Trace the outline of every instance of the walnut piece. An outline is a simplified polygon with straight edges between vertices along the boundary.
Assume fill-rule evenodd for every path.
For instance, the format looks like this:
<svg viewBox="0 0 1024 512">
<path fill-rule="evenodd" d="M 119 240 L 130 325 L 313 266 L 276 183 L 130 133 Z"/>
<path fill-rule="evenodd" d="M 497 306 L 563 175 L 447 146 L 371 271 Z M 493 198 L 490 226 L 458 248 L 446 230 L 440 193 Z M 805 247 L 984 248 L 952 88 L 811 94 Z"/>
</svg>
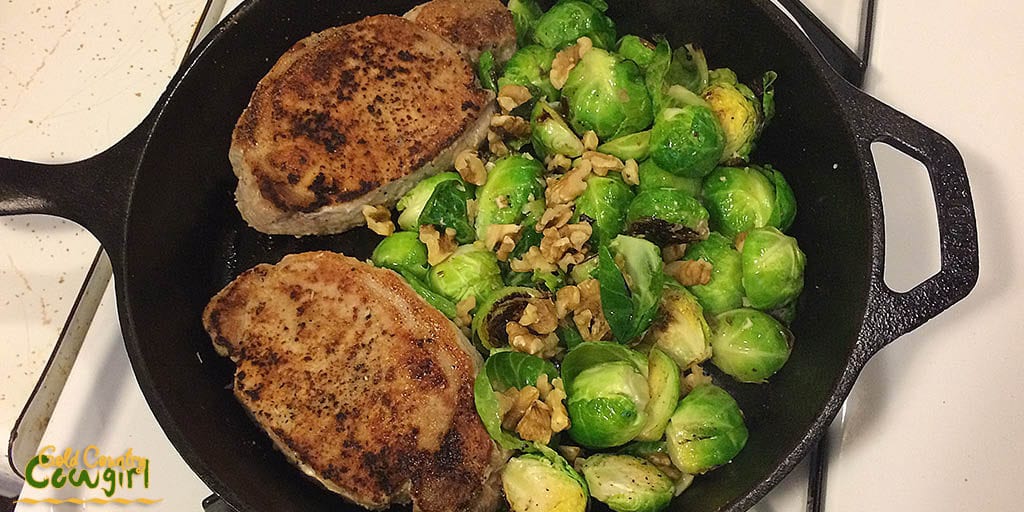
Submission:
<svg viewBox="0 0 1024 512">
<path fill-rule="evenodd" d="M 558 52 L 553 60 L 551 70 L 549 74 L 549 79 L 552 85 L 557 89 L 561 90 L 567 79 L 570 72 L 584 55 L 590 51 L 593 47 L 592 41 L 588 37 L 584 36 L 577 39 L 577 43 Z"/>
<path fill-rule="evenodd" d="M 621 171 L 624 167 L 624 163 L 618 158 L 612 155 L 607 154 L 595 151 L 585 151 L 581 158 L 590 162 L 594 174 L 601 176 L 606 176 L 609 171 Z"/>
<path fill-rule="evenodd" d="M 454 161 L 454 166 L 456 170 L 465 181 L 478 186 L 482 185 L 486 182 L 487 172 L 484 163 L 479 157 L 476 151 L 467 149 L 457 154 Z"/>
<path fill-rule="evenodd" d="M 502 419 L 502 428 L 516 431 L 522 439 L 548 443 L 552 435 L 570 428 L 570 422 L 564 402 L 566 396 L 561 379 L 555 378 L 549 384 L 547 374 L 542 374 L 538 377 L 537 386 L 526 386 L 521 389 L 511 388 L 497 395 Z"/>
<path fill-rule="evenodd" d="M 492 224 L 487 226 L 487 228 L 484 240 L 485 245 L 488 250 L 493 250 L 497 245 L 503 241 L 505 237 L 518 235 L 522 226 L 515 224 Z"/>
<path fill-rule="evenodd" d="M 469 326 L 472 322 L 472 317 L 470 313 L 476 306 L 476 296 L 471 294 L 457 303 L 456 306 L 456 325 L 463 327 Z"/>
<path fill-rule="evenodd" d="M 531 132 L 531 127 L 529 121 L 521 117 L 509 115 L 498 114 L 492 117 L 490 123 L 491 130 L 503 138 L 522 139 L 530 136 Z"/>
<path fill-rule="evenodd" d="M 375 233 L 382 236 L 388 236 L 394 233 L 395 227 L 391 220 L 389 209 L 383 206 L 364 205 L 362 208 L 362 213 L 366 221 L 367 227 Z"/>
<path fill-rule="evenodd" d="M 558 204 L 565 204 L 573 201 L 581 195 L 585 190 L 587 186 L 586 179 L 592 171 L 592 165 L 588 160 L 582 159 L 577 159 L 572 169 L 567 172 L 558 178 L 551 177 L 547 178 L 547 187 L 545 191 L 546 203 L 548 207 Z"/>
<path fill-rule="evenodd" d="M 665 264 L 680 260 L 684 257 L 687 248 L 687 244 L 682 244 L 666 245 L 662 250 L 662 259 Z"/>
<path fill-rule="evenodd" d="M 538 334 L 549 334 L 555 332 L 558 326 L 558 318 L 555 304 L 550 298 L 530 298 L 519 320 L 519 324 L 526 327 L 531 331 Z"/>
<path fill-rule="evenodd" d="M 503 113 L 507 113 L 530 100 L 532 96 L 528 88 L 524 86 L 515 84 L 507 84 L 499 89 L 497 98 L 497 102 Z"/>
<path fill-rule="evenodd" d="M 559 352 L 558 339 L 554 333 L 550 333 L 545 335 L 539 335 L 531 331 L 526 327 L 517 322 L 508 322 L 506 325 L 506 332 L 508 336 L 510 347 L 517 351 L 544 358 L 551 358 Z"/>
<path fill-rule="evenodd" d="M 710 282 L 711 275 L 713 268 L 710 262 L 699 259 L 697 260 L 684 260 L 671 262 L 664 267 L 665 272 L 673 277 L 681 284 L 685 286 L 705 285 Z"/>
<path fill-rule="evenodd" d="M 638 165 L 635 159 L 627 159 L 624 163 L 621 173 L 622 178 L 626 184 L 635 186 L 639 184 Z"/>
<path fill-rule="evenodd" d="M 542 214 L 540 219 L 534 227 L 538 232 L 542 232 L 548 228 L 559 228 L 566 225 L 573 215 L 573 211 L 570 204 L 556 204 L 546 208 Z"/>
<path fill-rule="evenodd" d="M 428 256 L 428 263 L 433 266 L 442 262 L 455 252 L 458 245 L 455 239 L 455 230 L 451 228 L 446 228 L 444 234 L 439 233 L 436 227 L 432 225 L 421 225 L 419 229 L 419 239 L 427 246 Z"/>
<path fill-rule="evenodd" d="M 568 157 L 560 153 L 555 153 L 557 154 L 547 156 L 545 159 L 545 165 L 548 171 L 555 172 L 562 172 L 571 168 L 572 164 L 572 160 Z"/>
<path fill-rule="evenodd" d="M 583 134 L 582 141 L 585 151 L 595 151 L 599 144 L 599 139 L 595 131 L 591 130 L 588 130 Z"/>
<path fill-rule="evenodd" d="M 516 272 L 532 272 L 535 270 L 543 272 L 554 272 L 557 267 L 553 262 L 549 262 L 541 253 L 540 249 L 536 246 L 533 246 L 524 254 L 520 258 L 514 259 L 510 261 L 510 268 Z"/>
<path fill-rule="evenodd" d="M 502 157 L 507 156 L 510 152 L 503 140 L 502 136 L 493 130 L 488 130 L 487 136 L 489 152 L 498 157 Z"/>
</svg>

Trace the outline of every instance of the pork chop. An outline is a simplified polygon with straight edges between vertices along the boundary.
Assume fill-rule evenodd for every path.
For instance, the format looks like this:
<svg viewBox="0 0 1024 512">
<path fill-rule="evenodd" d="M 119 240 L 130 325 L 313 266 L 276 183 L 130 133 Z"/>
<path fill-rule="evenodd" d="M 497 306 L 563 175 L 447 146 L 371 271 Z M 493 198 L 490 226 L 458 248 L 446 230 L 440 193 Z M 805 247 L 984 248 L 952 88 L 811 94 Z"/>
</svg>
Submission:
<svg viewBox="0 0 1024 512">
<path fill-rule="evenodd" d="M 516 34 L 513 18 L 510 11 L 499 0 L 433 0 L 415 7 L 403 16 L 443 36 L 460 48 L 464 56 L 472 62 L 477 62 L 481 53 L 491 50 L 497 62 L 502 63 L 508 60 L 516 50 Z"/>
<path fill-rule="evenodd" d="M 405 19 L 389 15 L 380 15 L 311 35 L 290 48 L 259 83 L 235 127 L 228 156 L 238 180 L 236 195 L 237 207 L 250 226 L 264 233 L 300 235 L 338 233 L 364 223 L 360 208 L 367 204 L 391 206 L 420 179 L 451 167 L 456 153 L 477 147 L 485 136 L 493 109 L 492 93 L 479 87 L 474 70 L 452 43 L 435 33 Z"/>
<path fill-rule="evenodd" d="M 415 511 L 491 511 L 499 504 L 498 475 L 503 459 L 475 412 L 472 383 L 483 362 L 474 347 L 449 320 L 419 297 L 398 274 L 330 251 L 289 255 L 276 265 L 261 264 L 245 272 L 217 294 L 206 307 L 202 321 L 218 352 L 235 361 L 234 394 L 281 451 L 296 465 L 327 488 L 370 510 L 411 501 Z"/>
</svg>

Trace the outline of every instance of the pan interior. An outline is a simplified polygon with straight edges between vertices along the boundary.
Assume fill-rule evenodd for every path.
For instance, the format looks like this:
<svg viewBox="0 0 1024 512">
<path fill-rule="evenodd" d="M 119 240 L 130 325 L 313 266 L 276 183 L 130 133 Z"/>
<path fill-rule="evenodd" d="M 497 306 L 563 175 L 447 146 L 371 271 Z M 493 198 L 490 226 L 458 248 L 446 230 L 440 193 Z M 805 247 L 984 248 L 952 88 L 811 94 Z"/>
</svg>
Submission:
<svg viewBox="0 0 1024 512">
<path fill-rule="evenodd" d="M 307 480 L 280 456 L 231 395 L 232 365 L 215 354 L 199 320 L 209 298 L 239 273 L 260 262 L 276 262 L 287 253 L 327 249 L 366 259 L 379 238 L 363 228 L 330 237 L 266 236 L 247 228 L 234 206 L 234 179 L 227 157 L 232 128 L 257 82 L 289 46 L 308 34 L 379 12 L 404 13 L 413 3 L 392 1 L 369 4 L 266 0 L 247 3 L 172 87 L 139 170 L 128 221 L 126 265 L 118 284 L 125 319 L 125 335 L 141 386 L 173 443 L 208 485 L 242 510 L 308 511 L 358 509 Z M 743 81 L 752 81 L 768 68 L 777 71 L 777 113 L 752 161 L 772 164 L 785 173 L 798 198 L 799 211 L 793 230 L 807 256 L 806 286 L 793 327 L 797 342 L 790 363 L 766 385 L 729 385 L 745 413 L 752 434 L 745 450 L 733 463 L 702 477 L 672 504 L 673 511 L 720 510 L 744 497 L 773 471 L 805 436 L 844 372 L 857 338 L 865 308 L 871 259 L 870 214 L 852 136 L 818 63 L 779 15 L 766 16 L 767 2 L 744 0 L 649 1 L 614 4 L 609 12 L 623 34 L 664 34 L 675 47 L 695 40 L 703 46 L 712 66 L 731 66 Z"/>
</svg>

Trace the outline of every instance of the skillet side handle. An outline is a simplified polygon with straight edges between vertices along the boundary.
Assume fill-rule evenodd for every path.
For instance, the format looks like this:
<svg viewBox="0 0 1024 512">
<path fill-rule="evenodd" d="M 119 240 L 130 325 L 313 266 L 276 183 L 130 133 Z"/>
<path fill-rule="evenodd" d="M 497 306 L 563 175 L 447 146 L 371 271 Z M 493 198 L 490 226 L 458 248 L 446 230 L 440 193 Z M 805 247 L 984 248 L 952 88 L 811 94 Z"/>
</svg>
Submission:
<svg viewBox="0 0 1024 512">
<path fill-rule="evenodd" d="M 93 233 L 114 261 L 118 261 L 122 251 L 120 245 L 135 175 L 152 126 L 149 118 L 115 145 L 97 155 L 82 161 L 56 165 L 36 163 L 0 158 L 0 215 L 33 214 L 49 214 L 75 221 Z"/>
<path fill-rule="evenodd" d="M 838 86 L 854 124 L 859 149 L 870 165 L 866 172 L 875 212 L 882 212 L 880 188 L 870 149 L 871 142 L 880 142 L 888 144 L 922 163 L 928 172 L 936 208 L 940 247 L 941 267 L 939 271 L 907 292 L 895 292 L 884 283 L 881 262 L 875 265 L 873 280 L 873 300 L 868 309 L 864 346 L 870 356 L 900 336 L 918 327 L 965 297 L 977 283 L 979 272 L 978 235 L 974 208 L 963 158 L 948 139 L 906 115 L 843 82 Z M 881 213 L 875 220 L 878 236 L 875 241 L 877 262 L 884 260 L 884 222 Z"/>
</svg>

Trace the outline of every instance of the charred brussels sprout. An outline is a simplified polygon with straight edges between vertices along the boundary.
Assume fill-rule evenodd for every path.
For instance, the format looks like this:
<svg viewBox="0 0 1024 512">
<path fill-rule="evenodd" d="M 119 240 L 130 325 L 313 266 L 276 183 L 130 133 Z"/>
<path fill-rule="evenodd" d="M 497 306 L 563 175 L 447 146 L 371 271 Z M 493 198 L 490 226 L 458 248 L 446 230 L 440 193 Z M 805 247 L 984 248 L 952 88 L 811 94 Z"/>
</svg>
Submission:
<svg viewBox="0 0 1024 512">
<path fill-rule="evenodd" d="M 534 28 L 542 15 L 543 11 L 539 4 L 534 0 L 509 0 L 507 6 L 512 15 L 517 37 L 517 43 L 518 47 L 522 48 L 528 45 L 532 39 Z"/>
<path fill-rule="evenodd" d="M 647 376 L 648 363 L 644 355 L 618 344 L 609 342 L 586 342 L 568 352 L 562 363 L 561 372 L 567 395 L 567 408 L 571 423 L 569 434 L 575 441 L 588 448 L 606 448 L 622 445 L 633 439 L 644 427 L 647 421 L 646 407 L 650 398 Z"/>
<path fill-rule="evenodd" d="M 512 84 L 527 87 L 535 98 L 547 97 L 548 101 L 557 101 L 560 96 L 560 91 L 552 86 L 549 79 L 552 62 L 555 56 L 555 51 L 538 45 L 530 45 L 521 48 L 509 59 L 497 83 L 499 88 Z"/>
<path fill-rule="evenodd" d="M 534 27 L 533 36 L 534 41 L 547 48 L 558 49 L 575 43 L 578 38 L 585 36 L 590 38 L 596 48 L 612 48 L 616 40 L 616 31 L 614 23 L 611 19 L 604 15 L 602 11 L 590 3 L 580 0 L 566 0 L 558 2 L 540 17 Z"/>
<path fill-rule="evenodd" d="M 649 154 L 650 144 L 650 131 L 648 130 L 619 137 L 601 144 L 597 149 L 601 152 L 615 156 L 623 160 L 633 159 L 639 161 L 645 159 Z"/>
<path fill-rule="evenodd" d="M 673 480 L 648 461 L 631 455 L 598 453 L 585 459 L 580 467 L 588 485 L 592 497 L 606 504 L 612 510 L 619 512 L 657 512 L 666 508 L 674 496 L 675 486 Z"/>
<path fill-rule="evenodd" d="M 711 357 L 712 351 L 709 342 L 709 327 L 700 305 L 694 296 L 681 285 L 668 281 L 663 292 L 658 314 L 655 321 L 645 335 L 642 346 L 650 346 L 662 352 L 672 359 L 681 368 L 686 368 L 693 364 L 703 362 Z"/>
<path fill-rule="evenodd" d="M 746 161 L 765 125 L 765 120 L 761 104 L 750 88 L 738 82 L 735 73 L 727 68 L 713 70 L 710 74 L 710 83 L 703 91 L 702 96 L 709 104 L 723 130 L 726 142 L 720 162 Z"/>
<path fill-rule="evenodd" d="M 441 182 L 453 180 L 462 180 L 458 173 L 452 172 L 446 172 L 424 179 L 418 183 L 398 201 L 396 208 L 400 213 L 398 220 L 398 224 L 401 229 L 409 231 L 417 231 L 419 226 L 419 217 L 424 207 L 432 195 L 436 186 Z"/>
<path fill-rule="evenodd" d="M 638 172 L 639 184 L 638 186 L 640 191 L 656 188 L 672 188 L 680 190 L 697 198 L 701 193 L 702 181 L 700 178 L 690 178 L 676 175 L 661 168 L 650 159 L 648 159 L 639 164 Z"/>
<path fill-rule="evenodd" d="M 651 63 L 655 56 L 655 45 L 649 41 L 634 35 L 626 35 L 621 38 L 618 44 L 617 53 L 625 58 L 633 61 L 643 70 Z"/>
<path fill-rule="evenodd" d="M 428 268 L 426 247 L 419 239 L 417 233 L 409 231 L 400 231 L 384 238 L 373 251 L 371 258 L 375 266 L 394 270 L 399 273 L 408 272 L 421 279 L 427 275 Z"/>
<path fill-rule="evenodd" d="M 748 305 L 758 309 L 768 310 L 783 306 L 797 298 L 802 290 L 804 282 L 805 255 L 800 249 L 796 239 L 786 235 L 772 227 L 752 229 L 744 239 L 741 255 L 742 261 L 742 281 Z"/>
<path fill-rule="evenodd" d="M 600 244 L 609 242 L 622 232 L 625 225 L 626 211 L 633 198 L 633 194 L 628 185 L 616 174 L 610 174 L 604 177 L 594 175 L 589 177 L 587 181 L 587 187 L 580 197 L 576 199 L 575 210 L 572 221 L 588 220 L 594 229 L 591 238 L 595 243 Z"/>
<path fill-rule="evenodd" d="M 781 229 L 787 229 L 795 217 L 796 207 L 794 195 L 781 173 L 769 167 L 747 166 L 745 167 L 720 167 L 716 169 L 705 178 L 703 184 L 703 198 L 711 217 L 710 222 L 712 229 L 730 237 L 757 227 L 772 226 Z"/>
<path fill-rule="evenodd" d="M 628 233 L 646 238 L 660 246 L 692 242 L 706 238 L 708 234 L 708 212 L 697 199 L 682 190 L 667 188 L 653 188 L 640 191 L 629 206 L 626 219 Z"/>
<path fill-rule="evenodd" d="M 716 232 L 711 232 L 707 240 L 695 243 L 687 247 L 684 260 L 704 260 L 712 265 L 711 277 L 707 284 L 690 286 L 689 290 L 693 293 L 707 314 L 712 315 L 740 307 L 744 296 L 742 281 L 742 266 L 741 255 L 733 246 L 731 240 Z"/>
<path fill-rule="evenodd" d="M 459 247 L 455 252 L 442 262 L 432 267 L 428 273 L 428 281 L 431 288 L 450 300 L 457 303 L 471 295 L 475 296 L 477 304 L 483 303 L 490 293 L 502 286 L 501 273 L 496 257 L 492 252 L 479 248 L 473 245 L 465 245 Z"/>
<path fill-rule="evenodd" d="M 793 338 L 791 333 L 778 321 L 766 313 L 754 309 L 742 308 L 725 312 L 712 317 L 711 326 L 711 344 L 713 352 L 712 362 L 721 370 L 738 381 L 746 383 L 761 383 L 781 369 L 790 356 Z"/>
<path fill-rule="evenodd" d="M 488 299 L 479 305 L 472 321 L 472 329 L 478 339 L 486 350 L 493 350 L 508 346 L 508 336 L 505 329 L 508 322 L 516 320 L 520 318 L 530 299 L 544 297 L 543 293 L 533 288 L 516 286 L 502 288 L 492 293 Z"/>
<path fill-rule="evenodd" d="M 476 221 L 477 240 L 486 238 L 487 227 L 492 224 L 515 224 L 521 222 L 528 215 L 538 219 L 544 208 L 544 182 L 542 178 L 545 169 L 540 162 L 521 155 L 513 155 L 497 160 L 488 174 L 487 182 L 476 190 L 478 210 Z"/>
<path fill-rule="evenodd" d="M 558 111 L 544 100 L 539 100 L 534 107 L 531 116 L 531 138 L 534 150 L 540 158 L 545 158 L 550 155 L 560 154 L 573 158 L 581 156 L 584 150 L 583 144 L 579 138 L 562 118 Z"/>
<path fill-rule="evenodd" d="M 550 456 L 559 458 L 558 462 L 539 454 L 529 453 L 509 459 L 501 474 L 502 486 L 510 508 L 511 512 L 585 512 L 587 508 L 588 492 L 585 481 L 567 462 L 556 454 Z"/>
<path fill-rule="evenodd" d="M 714 114 L 708 108 L 698 105 L 687 105 L 681 108 L 666 108 L 655 117 L 650 143 L 650 156 L 661 168 L 680 176 L 695 178 L 704 177 L 714 169 L 722 154 L 725 144 L 725 137 Z"/>
<path fill-rule="evenodd" d="M 570 72 L 562 91 L 562 99 L 568 104 L 568 121 L 578 134 L 592 129 L 602 141 L 643 130 L 650 126 L 653 116 L 653 106 L 643 80 L 643 75 L 635 63 L 607 51 L 595 48 L 585 54 Z"/>
<path fill-rule="evenodd" d="M 674 465 L 683 472 L 690 474 L 701 474 L 729 462 L 742 450 L 748 438 L 748 431 L 744 423 L 743 416 L 736 401 L 724 390 L 711 384 L 705 384 L 694 389 L 679 402 L 666 430 L 669 454 Z"/>
</svg>

